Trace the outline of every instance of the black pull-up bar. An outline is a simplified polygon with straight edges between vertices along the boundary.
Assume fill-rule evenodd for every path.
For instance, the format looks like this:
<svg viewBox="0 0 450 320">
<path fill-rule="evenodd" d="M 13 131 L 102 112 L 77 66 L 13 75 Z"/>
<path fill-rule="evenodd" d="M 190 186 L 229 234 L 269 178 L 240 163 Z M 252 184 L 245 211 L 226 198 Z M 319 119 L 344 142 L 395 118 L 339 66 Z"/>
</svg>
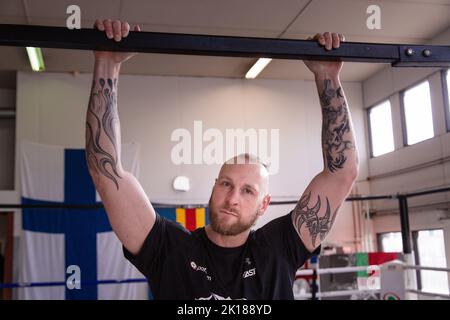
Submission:
<svg viewBox="0 0 450 320">
<path fill-rule="evenodd" d="M 0 45 L 7 46 L 22 46 L 70 49 L 120 51 L 196 55 L 240 57 L 261 57 L 281 59 L 298 59 L 333 60 L 376 63 L 390 63 L 394 66 L 437 67 L 443 67 L 450 66 L 450 46 L 387 44 L 347 42 L 341 44 L 340 49 L 327 51 L 315 41 L 307 40 L 221 36 L 147 32 L 130 32 L 129 36 L 118 43 L 106 37 L 104 33 L 93 29 L 70 30 L 63 27 L 0 24 Z"/>
</svg>

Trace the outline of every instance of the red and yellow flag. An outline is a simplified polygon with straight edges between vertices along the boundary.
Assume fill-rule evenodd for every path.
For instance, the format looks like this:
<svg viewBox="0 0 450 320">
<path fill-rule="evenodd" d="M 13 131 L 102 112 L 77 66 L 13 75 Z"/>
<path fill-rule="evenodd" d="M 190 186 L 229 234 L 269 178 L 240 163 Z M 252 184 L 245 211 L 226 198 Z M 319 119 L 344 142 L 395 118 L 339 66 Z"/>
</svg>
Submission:
<svg viewBox="0 0 450 320">
<path fill-rule="evenodd" d="M 206 219 L 205 218 L 205 208 L 176 208 L 176 221 L 188 230 L 193 231 L 198 228 L 205 226 Z"/>
</svg>

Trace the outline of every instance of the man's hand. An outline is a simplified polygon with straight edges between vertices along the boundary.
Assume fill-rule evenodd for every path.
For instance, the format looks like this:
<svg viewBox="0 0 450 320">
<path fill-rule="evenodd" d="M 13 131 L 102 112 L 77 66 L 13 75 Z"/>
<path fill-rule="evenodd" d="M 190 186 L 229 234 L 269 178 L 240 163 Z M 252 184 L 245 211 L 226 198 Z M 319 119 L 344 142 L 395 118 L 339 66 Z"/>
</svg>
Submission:
<svg viewBox="0 0 450 320">
<path fill-rule="evenodd" d="M 303 61 L 310 71 L 312 71 L 316 76 L 322 74 L 326 74 L 329 76 L 338 76 L 344 62 L 334 61 L 324 61 L 306 60 Z M 345 41 L 345 38 L 342 34 L 325 32 L 324 34 L 317 33 L 313 38 L 309 37 L 308 40 L 315 40 L 327 50 L 330 50 L 339 48 L 341 42 Z"/>
<path fill-rule="evenodd" d="M 115 20 L 106 19 L 102 21 L 97 19 L 93 27 L 101 31 L 104 31 L 107 37 L 108 38 L 118 42 L 127 37 L 129 33 L 130 29 L 129 23 L 125 21 Z M 94 51 L 96 61 L 105 59 L 115 63 L 121 63 L 127 60 L 138 53 L 120 52 Z M 140 31 L 140 27 L 136 25 L 134 28 L 134 31 Z"/>
</svg>

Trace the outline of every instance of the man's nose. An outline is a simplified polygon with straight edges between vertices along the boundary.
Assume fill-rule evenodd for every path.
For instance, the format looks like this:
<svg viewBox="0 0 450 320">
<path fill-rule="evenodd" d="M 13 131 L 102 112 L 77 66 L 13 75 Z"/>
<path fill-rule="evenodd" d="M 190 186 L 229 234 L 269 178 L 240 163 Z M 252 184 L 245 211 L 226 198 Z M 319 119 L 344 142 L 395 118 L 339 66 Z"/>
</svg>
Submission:
<svg viewBox="0 0 450 320">
<path fill-rule="evenodd" d="M 226 199 L 228 203 L 229 206 L 233 206 L 238 204 L 240 199 L 239 189 L 238 188 L 234 188 L 228 192 Z"/>
</svg>

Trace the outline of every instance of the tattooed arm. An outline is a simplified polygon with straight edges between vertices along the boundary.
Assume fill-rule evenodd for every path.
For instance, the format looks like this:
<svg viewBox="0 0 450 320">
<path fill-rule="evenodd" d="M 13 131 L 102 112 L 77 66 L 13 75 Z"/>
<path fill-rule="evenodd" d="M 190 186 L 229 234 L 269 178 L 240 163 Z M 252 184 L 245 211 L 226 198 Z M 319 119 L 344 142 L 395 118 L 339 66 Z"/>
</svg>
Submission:
<svg viewBox="0 0 450 320">
<path fill-rule="evenodd" d="M 358 159 L 352 123 L 348 106 L 339 78 L 339 73 L 343 62 L 319 61 L 304 61 L 308 68 L 313 72 L 320 99 L 323 120 L 322 129 L 322 145 L 324 170 L 313 179 L 304 192 L 292 213 L 292 219 L 294 226 L 307 249 L 311 251 L 318 247 L 330 230 L 340 207 L 349 193 L 358 174 Z M 328 50 L 339 47 L 340 43 L 343 39 L 342 35 L 326 33 L 322 35 L 318 34 L 313 38 Z"/>
<path fill-rule="evenodd" d="M 134 176 L 123 169 L 121 161 L 121 149 L 120 126 L 117 103 L 117 97 L 118 79 L 121 63 L 131 57 L 133 53 L 124 53 L 102 52 L 96 51 L 95 56 L 95 61 L 93 81 L 86 119 L 86 157 L 90 174 L 107 212 L 109 220 L 113 229 L 124 246 L 133 254 L 138 253 L 155 220 L 155 213 L 151 204 L 138 181 Z M 129 25 L 118 21 L 96 21 L 95 25 L 100 31 L 105 31 L 108 37 L 119 41 L 128 35 Z M 134 31 L 140 31 L 136 27 Z"/>
</svg>

